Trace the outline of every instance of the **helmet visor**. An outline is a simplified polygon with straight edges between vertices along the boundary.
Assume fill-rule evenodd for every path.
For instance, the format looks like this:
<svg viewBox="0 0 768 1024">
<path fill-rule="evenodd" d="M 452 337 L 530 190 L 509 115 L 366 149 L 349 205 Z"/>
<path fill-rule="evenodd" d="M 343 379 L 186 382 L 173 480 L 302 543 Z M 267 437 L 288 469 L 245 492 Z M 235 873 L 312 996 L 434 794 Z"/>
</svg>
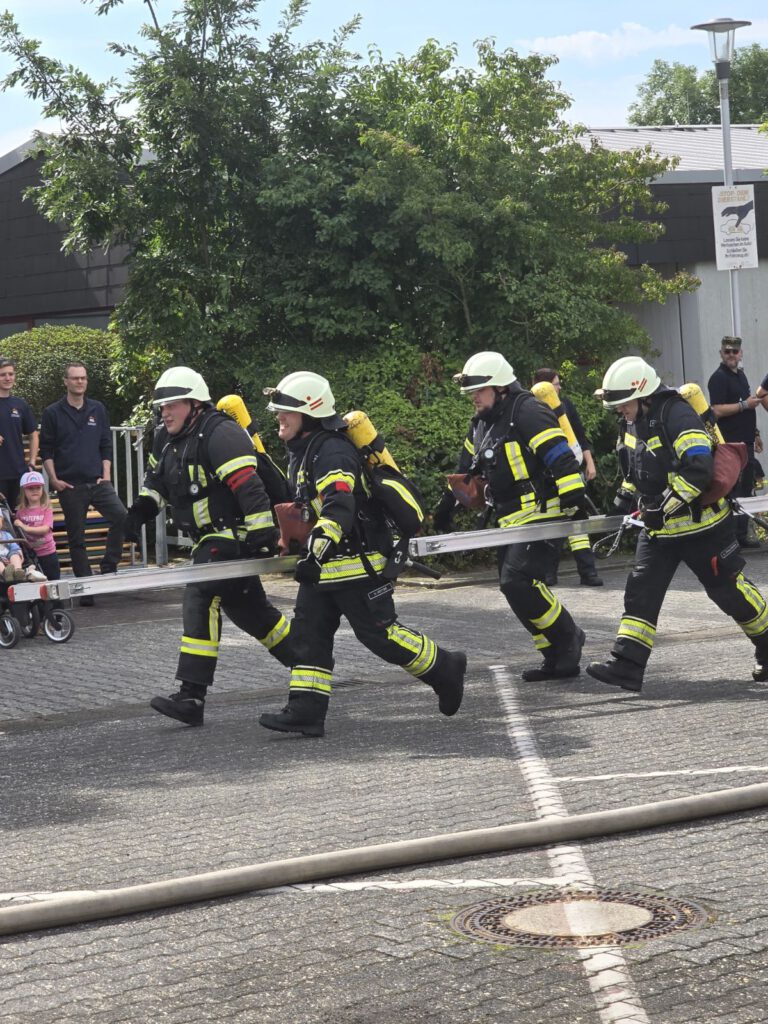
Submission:
<svg viewBox="0 0 768 1024">
<path fill-rule="evenodd" d="M 305 407 L 306 403 L 303 399 L 298 399 L 275 388 L 263 388 L 263 394 L 270 399 L 267 408 L 271 412 L 280 410 L 289 411 L 297 411 Z"/>
<path fill-rule="evenodd" d="M 453 381 L 459 385 L 463 390 L 474 389 L 478 389 L 488 385 L 491 378 L 489 375 L 470 375 L 462 373 L 458 373 L 452 376 Z"/>
</svg>

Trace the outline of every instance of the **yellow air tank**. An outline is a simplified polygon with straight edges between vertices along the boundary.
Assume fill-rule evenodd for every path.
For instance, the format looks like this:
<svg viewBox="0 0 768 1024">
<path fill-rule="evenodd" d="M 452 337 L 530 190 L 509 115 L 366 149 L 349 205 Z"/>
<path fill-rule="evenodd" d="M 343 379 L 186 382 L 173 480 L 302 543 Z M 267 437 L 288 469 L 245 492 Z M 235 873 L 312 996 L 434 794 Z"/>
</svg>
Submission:
<svg viewBox="0 0 768 1024">
<path fill-rule="evenodd" d="M 714 441 L 718 443 L 724 443 L 724 438 L 717 423 L 716 415 L 707 401 L 700 386 L 695 383 L 687 383 L 679 388 L 680 395 L 688 402 L 704 422 L 708 432 Z"/>
<path fill-rule="evenodd" d="M 260 453 L 265 453 L 265 448 L 257 431 L 251 429 L 252 419 L 241 396 L 233 393 L 222 397 L 217 403 L 217 409 L 230 416 L 247 432 L 251 439 L 255 450 Z"/>
<path fill-rule="evenodd" d="M 366 458 L 370 466 L 382 464 L 387 465 L 400 472 L 397 465 L 367 414 L 357 409 L 346 414 L 343 418 L 348 424 L 347 435 Z"/>
<path fill-rule="evenodd" d="M 579 463 L 583 463 L 583 453 L 558 394 L 553 384 L 548 381 L 541 381 L 532 386 L 531 391 L 538 399 L 548 405 L 554 412 L 558 420 L 559 425 L 565 435 L 567 441 Z"/>
</svg>

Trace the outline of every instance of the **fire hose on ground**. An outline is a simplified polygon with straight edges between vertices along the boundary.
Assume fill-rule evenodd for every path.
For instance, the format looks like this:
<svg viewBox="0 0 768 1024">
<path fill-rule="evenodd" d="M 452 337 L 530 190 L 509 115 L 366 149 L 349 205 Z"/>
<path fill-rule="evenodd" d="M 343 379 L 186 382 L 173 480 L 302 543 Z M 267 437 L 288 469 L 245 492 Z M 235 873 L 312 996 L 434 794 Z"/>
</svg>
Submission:
<svg viewBox="0 0 768 1024">
<path fill-rule="evenodd" d="M 513 850 L 603 837 L 614 834 L 657 828 L 717 815 L 730 814 L 768 806 L 768 782 L 647 804 L 585 814 L 440 835 L 309 855 L 120 888 L 84 893 L 61 894 L 41 902 L 0 908 L 0 935 L 10 935 L 145 912 L 271 888 L 440 861 L 506 852 Z"/>
</svg>

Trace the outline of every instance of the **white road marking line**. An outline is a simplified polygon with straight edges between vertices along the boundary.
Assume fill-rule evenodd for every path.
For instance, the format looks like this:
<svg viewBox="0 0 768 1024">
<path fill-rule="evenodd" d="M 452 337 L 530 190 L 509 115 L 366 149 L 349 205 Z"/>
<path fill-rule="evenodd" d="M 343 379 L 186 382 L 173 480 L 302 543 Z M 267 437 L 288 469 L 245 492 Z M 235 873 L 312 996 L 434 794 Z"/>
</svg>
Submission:
<svg viewBox="0 0 768 1024">
<path fill-rule="evenodd" d="M 688 769 L 634 773 L 621 773 L 587 776 L 572 776 L 554 777 L 554 782 L 579 782 L 608 781 L 617 779 L 668 777 L 739 773 L 768 772 L 768 766 L 746 765 L 704 769 Z"/>
<path fill-rule="evenodd" d="M 548 819 L 569 816 L 554 779 L 540 753 L 526 718 L 521 709 L 515 683 L 504 665 L 490 665 L 490 669 L 506 716 L 507 732 L 518 754 L 520 768 L 539 819 Z M 626 960 L 618 947 L 608 946 L 575 950 L 581 959 L 600 1019 L 605 1024 L 650 1024 L 630 975 Z M 580 846 L 547 846 L 547 854 L 554 874 L 563 884 L 594 889 L 595 883 Z M 568 918 L 568 904 L 563 908 Z"/>
</svg>

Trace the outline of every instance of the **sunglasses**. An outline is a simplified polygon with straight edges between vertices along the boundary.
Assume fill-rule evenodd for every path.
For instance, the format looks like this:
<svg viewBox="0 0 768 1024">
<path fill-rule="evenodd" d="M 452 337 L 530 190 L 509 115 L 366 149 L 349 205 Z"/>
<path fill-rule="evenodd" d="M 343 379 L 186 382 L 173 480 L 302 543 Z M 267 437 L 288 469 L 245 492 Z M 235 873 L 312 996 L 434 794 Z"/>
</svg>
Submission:
<svg viewBox="0 0 768 1024">
<path fill-rule="evenodd" d="M 741 352 L 741 348 L 738 347 L 724 346 L 722 350 L 724 354 L 737 354 Z"/>
</svg>

